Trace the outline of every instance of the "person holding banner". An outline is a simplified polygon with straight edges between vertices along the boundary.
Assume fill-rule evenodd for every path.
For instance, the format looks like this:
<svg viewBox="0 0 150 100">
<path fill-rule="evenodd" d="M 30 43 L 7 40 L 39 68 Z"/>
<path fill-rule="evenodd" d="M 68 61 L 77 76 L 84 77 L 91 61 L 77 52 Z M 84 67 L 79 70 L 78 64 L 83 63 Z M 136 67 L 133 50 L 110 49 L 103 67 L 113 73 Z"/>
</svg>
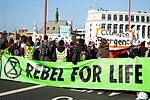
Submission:
<svg viewBox="0 0 150 100">
<path fill-rule="evenodd" d="M 145 56 L 146 57 L 150 57 L 150 41 L 148 43 L 147 41 L 147 46 L 148 50 L 144 53 L 146 53 Z"/>
<path fill-rule="evenodd" d="M 8 42 L 6 37 L 5 37 L 3 32 L 0 32 L 0 58 L 1 60 L 1 56 L 8 51 Z"/>
<path fill-rule="evenodd" d="M 10 55 L 20 56 L 20 50 L 19 46 L 17 42 L 17 40 L 14 40 L 13 44 L 10 46 L 8 50 Z"/>
<path fill-rule="evenodd" d="M 141 42 L 141 43 L 139 48 L 141 52 L 141 57 L 145 57 L 145 52 L 149 49 L 145 47 L 145 41 Z"/>
<path fill-rule="evenodd" d="M 20 53 L 21 56 L 24 57 L 24 47 L 26 46 L 27 38 L 24 34 L 22 37 L 21 35 L 21 39 L 19 43 Z"/>
<path fill-rule="evenodd" d="M 51 51 L 50 44 L 48 41 L 48 36 L 46 35 L 45 34 L 43 42 L 40 44 L 40 49 L 39 47 L 40 54 L 39 58 L 40 56 L 40 61 L 50 61 L 50 55 Z"/>
<path fill-rule="evenodd" d="M 88 54 L 89 56 L 87 49 L 87 45 L 86 47 L 85 40 L 83 39 L 79 39 L 79 42 L 75 48 L 72 58 L 72 62 L 75 66 L 79 60 L 80 61 L 87 60 Z"/>
<path fill-rule="evenodd" d="M 58 44 L 58 46 L 55 51 L 54 53 L 56 54 L 54 54 L 56 58 L 56 62 L 66 62 L 67 60 L 68 52 L 67 48 L 66 48 L 63 40 L 60 40 Z"/>
<path fill-rule="evenodd" d="M 98 50 L 96 47 L 94 42 L 92 41 L 93 42 L 90 41 L 88 46 L 87 49 L 89 55 L 88 59 L 96 59 L 98 57 L 96 57 Z"/>
<path fill-rule="evenodd" d="M 104 38 L 102 38 L 100 43 L 99 44 L 98 52 L 96 56 L 99 58 L 109 58 L 109 45 L 106 39 Z"/>
<path fill-rule="evenodd" d="M 6 37 L 5 37 L 3 32 L 0 32 L 0 49 L 3 50 L 1 49 L 6 49 L 8 46 L 8 42 Z"/>
<path fill-rule="evenodd" d="M 34 48 L 31 46 L 29 38 L 26 43 L 26 46 L 24 48 L 24 57 L 30 59 L 32 59 L 33 58 Z"/>
</svg>

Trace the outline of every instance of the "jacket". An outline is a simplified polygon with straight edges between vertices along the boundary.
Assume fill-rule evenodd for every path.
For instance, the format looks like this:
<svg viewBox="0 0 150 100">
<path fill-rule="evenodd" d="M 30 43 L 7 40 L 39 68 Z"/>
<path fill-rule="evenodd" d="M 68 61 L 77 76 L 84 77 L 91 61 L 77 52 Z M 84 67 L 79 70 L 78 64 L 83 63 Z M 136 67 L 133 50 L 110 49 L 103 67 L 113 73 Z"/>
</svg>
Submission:
<svg viewBox="0 0 150 100">
<path fill-rule="evenodd" d="M 85 51 L 86 52 L 86 58 L 88 56 L 88 53 L 85 44 L 81 43 L 79 43 L 75 49 L 72 57 L 72 62 L 73 64 L 77 64 L 78 61 L 82 61 L 80 60 L 80 54 L 82 51 Z M 86 59 L 87 59 L 87 58 Z"/>
</svg>

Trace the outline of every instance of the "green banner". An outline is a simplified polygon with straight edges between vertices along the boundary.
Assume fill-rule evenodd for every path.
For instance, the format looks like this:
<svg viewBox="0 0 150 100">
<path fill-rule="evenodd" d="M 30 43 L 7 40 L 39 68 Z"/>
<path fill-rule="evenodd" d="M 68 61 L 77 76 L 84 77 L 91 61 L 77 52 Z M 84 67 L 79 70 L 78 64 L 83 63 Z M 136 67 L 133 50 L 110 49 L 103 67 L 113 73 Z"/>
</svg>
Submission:
<svg viewBox="0 0 150 100">
<path fill-rule="evenodd" d="M 105 58 L 88 60 L 80 62 L 79 61 L 77 65 L 74 65 L 70 62 L 54 62 L 38 61 L 26 59 L 22 58 L 24 57 L 10 56 L 6 54 L 2 56 L 2 65 L 1 78 L 4 79 L 31 83 L 40 84 L 52 86 L 63 87 L 77 88 L 98 89 L 104 89 L 117 90 L 138 91 L 143 91 L 150 92 L 150 78 L 149 80 L 150 74 L 150 58 L 134 58 L 136 59 L 128 58 Z"/>
</svg>

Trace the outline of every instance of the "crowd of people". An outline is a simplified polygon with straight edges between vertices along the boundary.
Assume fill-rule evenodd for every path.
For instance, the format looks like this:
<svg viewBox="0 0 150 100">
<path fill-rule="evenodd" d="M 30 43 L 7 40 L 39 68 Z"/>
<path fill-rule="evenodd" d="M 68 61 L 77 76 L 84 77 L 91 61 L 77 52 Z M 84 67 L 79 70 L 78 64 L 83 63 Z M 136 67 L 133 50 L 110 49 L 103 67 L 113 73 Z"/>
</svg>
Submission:
<svg viewBox="0 0 150 100">
<path fill-rule="evenodd" d="M 97 55 L 98 50 L 95 48 L 95 44 L 92 42 L 88 45 L 90 46 L 86 46 L 85 41 L 84 39 L 80 39 L 75 42 L 73 42 L 69 43 L 71 44 L 65 43 L 63 39 L 59 41 L 49 39 L 47 35 L 45 35 L 43 39 L 41 38 L 36 38 L 35 44 L 33 41 L 31 36 L 27 37 L 25 35 L 21 36 L 19 40 L 14 40 L 13 38 L 9 38 L 9 39 L 2 33 L 0 33 L 0 50 L 2 51 L 7 49 L 8 53 L 8 54 L 16 56 L 21 56 L 25 58 L 37 60 L 44 61 L 59 62 L 63 62 L 67 61 L 68 62 L 72 62 L 73 64 L 77 64 L 77 62 L 82 60 L 93 59 L 97 58 L 96 53 Z M 98 55 L 101 56 L 101 54 Z"/>
<path fill-rule="evenodd" d="M 119 57 L 129 57 L 133 58 L 138 57 L 150 57 L 150 42 L 147 43 L 147 47 L 144 45 L 146 44 L 144 40 L 140 45 L 134 45 L 129 48 L 129 49 L 122 51 L 118 50 L 114 51 L 109 50 L 109 44 L 105 38 L 104 39 L 103 37 L 99 43 L 99 47 L 97 48 L 94 42 L 90 41 L 88 45 L 85 44 L 85 40 L 83 39 L 79 39 L 74 42 L 69 43 L 71 44 L 65 43 L 63 39 L 58 42 L 55 40 L 50 40 L 46 34 L 43 39 L 41 37 L 37 38 L 36 39 L 35 44 L 33 41 L 31 36 L 27 37 L 24 35 L 19 38 L 21 39 L 15 40 L 12 38 L 7 39 L 9 38 L 1 32 L 0 33 L 0 55 L 3 55 L 1 54 L 2 52 L 1 51 L 7 50 L 7 53 L 11 55 L 17 56 L 21 56 L 25 58 L 43 61 L 58 62 L 71 62 L 76 65 L 78 63 L 77 62 L 90 59 L 108 58 L 112 57 L 113 56 L 114 58 Z M 138 95 L 140 96 L 140 92 Z"/>
<path fill-rule="evenodd" d="M 9 54 L 12 55 L 18 56 L 22 56 L 25 58 L 38 60 L 43 61 L 62 62 L 68 61 L 66 62 L 72 62 L 73 64 L 77 64 L 78 61 L 86 60 L 91 59 L 103 58 L 107 58 L 111 57 L 110 55 L 112 52 L 110 49 L 109 51 L 109 44 L 105 38 L 102 38 L 100 42 L 99 41 L 99 46 L 98 48 L 96 47 L 94 42 L 90 41 L 88 45 L 85 44 L 85 40 L 83 39 L 79 39 L 74 42 L 72 42 L 69 44 L 64 42 L 64 40 L 62 40 L 58 41 L 49 39 L 47 35 L 45 35 L 43 39 L 41 38 L 36 38 L 35 44 L 33 41 L 31 36 L 27 37 L 25 35 L 21 36 L 19 40 L 14 40 L 13 38 L 9 38 L 9 40 L 1 31 L 0 36 L 0 50 L 2 50 L 7 49 Z M 120 57 L 129 57 L 133 58 L 137 56 L 140 57 L 150 57 L 150 51 L 149 53 L 150 47 L 150 42 L 146 43 L 149 45 L 146 47 L 145 46 L 145 41 L 143 41 L 140 45 L 136 46 L 131 46 L 128 50 L 124 52 L 120 51 L 113 51 L 113 56 L 113 58 Z"/>
</svg>

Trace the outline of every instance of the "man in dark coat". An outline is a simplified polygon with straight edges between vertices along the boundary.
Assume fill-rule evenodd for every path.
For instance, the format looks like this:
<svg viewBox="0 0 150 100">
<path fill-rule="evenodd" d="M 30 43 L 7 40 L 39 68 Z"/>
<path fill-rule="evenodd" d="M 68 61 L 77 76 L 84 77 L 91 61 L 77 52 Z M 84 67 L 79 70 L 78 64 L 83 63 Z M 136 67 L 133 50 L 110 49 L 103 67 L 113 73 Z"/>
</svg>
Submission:
<svg viewBox="0 0 150 100">
<path fill-rule="evenodd" d="M 149 49 L 145 47 L 145 41 L 143 41 L 142 43 L 141 41 L 140 48 L 139 48 L 141 52 L 141 57 L 145 57 L 145 52 Z"/>
<path fill-rule="evenodd" d="M 87 56 L 88 56 L 87 48 L 86 50 L 85 40 L 81 39 L 79 39 L 79 44 L 77 44 L 77 46 L 74 51 L 72 58 L 72 63 L 76 65 L 78 61 L 82 61 L 81 60 L 80 56 L 81 58 L 81 52 L 84 51 L 85 53 L 85 61 Z"/>
<path fill-rule="evenodd" d="M 6 37 L 5 37 L 3 32 L 0 32 L 0 49 L 6 49 L 8 46 L 8 42 Z"/>
</svg>

